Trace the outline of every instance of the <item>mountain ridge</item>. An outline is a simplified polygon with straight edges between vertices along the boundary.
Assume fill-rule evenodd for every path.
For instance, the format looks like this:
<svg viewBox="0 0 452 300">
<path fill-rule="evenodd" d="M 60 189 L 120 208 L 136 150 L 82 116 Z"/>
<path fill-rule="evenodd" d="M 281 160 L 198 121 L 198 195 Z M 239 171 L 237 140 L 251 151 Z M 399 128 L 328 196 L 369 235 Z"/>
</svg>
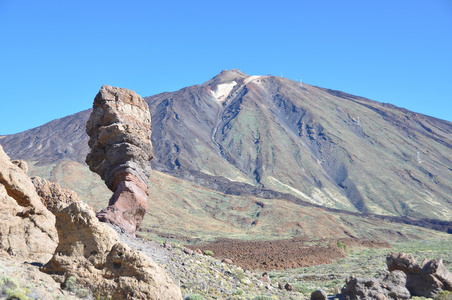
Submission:
<svg viewBox="0 0 452 300">
<path fill-rule="evenodd" d="M 152 139 L 155 151 L 152 163 L 154 169 L 225 192 L 243 193 L 253 185 L 257 191 L 271 191 L 284 194 L 318 205 L 358 212 L 398 216 L 451 220 L 452 202 L 452 175 L 452 123 L 379 102 L 341 92 L 303 84 L 284 78 L 272 76 L 249 76 L 237 70 L 224 71 L 205 83 L 184 88 L 175 92 L 166 92 L 145 98 L 152 113 Z M 20 158 L 44 165 L 64 160 L 74 160 L 84 164 L 84 153 L 88 151 L 83 132 L 89 109 L 16 135 L 3 137 L 0 142 L 11 157 Z M 219 93 L 215 93 L 222 84 L 228 85 Z"/>
</svg>

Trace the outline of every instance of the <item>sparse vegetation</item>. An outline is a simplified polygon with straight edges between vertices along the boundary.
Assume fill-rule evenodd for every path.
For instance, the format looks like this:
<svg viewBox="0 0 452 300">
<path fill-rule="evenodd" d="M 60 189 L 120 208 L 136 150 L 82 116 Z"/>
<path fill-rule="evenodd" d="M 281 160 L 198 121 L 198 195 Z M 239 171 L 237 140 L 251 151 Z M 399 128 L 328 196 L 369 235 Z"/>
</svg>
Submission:
<svg viewBox="0 0 452 300">
<path fill-rule="evenodd" d="M 173 244 L 173 256 L 169 262 L 159 262 L 174 279 L 176 283 L 181 281 L 181 288 L 184 299 L 194 300 L 201 299 L 223 299 L 233 300 L 266 299 L 279 300 L 302 299 L 309 297 L 311 292 L 318 289 L 323 289 L 331 296 L 337 294 L 344 285 L 346 278 L 351 275 L 359 277 L 373 277 L 386 268 L 386 256 L 390 251 L 412 253 L 419 262 L 426 258 L 442 257 L 446 268 L 452 270 L 452 239 L 435 239 L 437 240 L 414 241 L 394 244 L 392 249 L 378 248 L 350 248 L 346 256 L 330 264 L 313 266 L 304 268 L 275 271 L 267 271 L 272 283 L 272 287 L 261 281 L 263 270 L 250 271 L 231 265 L 227 265 L 210 256 L 189 256 L 182 252 L 184 246 Z M 24 281 L 20 278 L 0 276 L 1 290 L 3 297 L 13 296 L 17 299 L 36 299 L 43 298 L 36 291 L 33 281 Z M 77 278 L 71 276 L 66 279 L 63 292 L 76 291 L 71 295 L 84 299 L 109 300 L 108 298 L 87 296 L 83 293 L 87 291 L 77 286 Z M 294 291 L 279 290 L 278 283 L 290 283 Z M 450 300 L 450 293 L 443 292 L 437 296 L 437 300 Z M 56 294 L 52 299 L 68 299 Z"/>
<path fill-rule="evenodd" d="M 237 300 L 252 299 L 257 296 L 268 297 L 263 299 L 273 299 L 286 300 L 307 298 L 314 290 L 321 289 L 331 295 L 337 295 L 345 284 L 345 279 L 352 275 L 359 277 L 376 277 L 380 271 L 387 269 L 386 262 L 386 256 L 390 251 L 412 253 L 418 261 L 438 257 L 443 258 L 445 266 L 450 270 L 452 269 L 452 254 L 449 250 L 452 246 L 452 240 L 443 238 L 421 241 L 413 241 L 393 244 L 393 248 L 358 248 L 348 247 L 347 256 L 328 264 L 307 267 L 303 268 L 274 271 L 267 271 L 272 283 L 270 287 L 260 280 L 262 276 L 263 270 L 250 271 L 230 265 L 221 264 L 217 259 L 207 256 L 199 256 L 195 260 L 190 258 L 185 264 L 184 282 L 181 286 L 184 297 L 194 294 L 199 294 L 208 299 L 220 299 Z M 294 291 L 279 290 L 277 283 L 290 283 Z M 174 267 L 169 266 L 165 269 L 170 273 L 175 271 Z M 181 252 L 182 247 L 175 246 L 175 253 Z"/>
<path fill-rule="evenodd" d="M 347 251 L 347 247 L 345 243 L 342 243 L 342 242 L 338 240 L 337 242 L 337 246 L 340 248 L 344 249 L 344 251 Z"/>
<path fill-rule="evenodd" d="M 268 296 L 262 295 L 258 295 L 260 296 L 257 296 L 251 299 L 254 300 L 274 300 L 276 299 Z"/>
<path fill-rule="evenodd" d="M 69 291 L 74 292 L 76 292 L 77 288 L 76 283 L 77 281 L 76 276 L 69 276 L 64 283 L 64 288 Z"/>
<path fill-rule="evenodd" d="M 315 289 L 306 285 L 302 283 L 292 283 L 291 285 L 293 289 L 299 293 L 303 294 L 304 295 L 310 295 Z"/>
<path fill-rule="evenodd" d="M 433 299 L 438 300 L 452 300 L 452 292 L 450 291 L 442 291 Z"/>
<path fill-rule="evenodd" d="M 243 295 L 244 293 L 242 289 L 238 288 L 234 293 L 234 295 Z"/>
<path fill-rule="evenodd" d="M 20 290 L 8 290 L 8 288 L 6 292 L 8 296 L 8 298 L 6 299 L 11 300 L 28 300 L 28 298 L 24 292 Z"/>
<path fill-rule="evenodd" d="M 185 299 L 188 300 L 205 300 L 205 299 L 202 295 L 198 294 L 194 294 L 189 296 Z"/>
<path fill-rule="evenodd" d="M 209 250 L 205 250 L 204 253 L 204 255 L 213 256 L 214 256 L 214 255 L 213 251 Z"/>
<path fill-rule="evenodd" d="M 24 300 L 28 300 L 27 294 L 30 294 L 30 290 L 27 288 L 22 288 L 19 283 L 18 279 L 13 277 L 5 276 L 0 280 L 1 288 L 1 293 L 2 295 L 6 295 L 6 299 Z"/>
</svg>

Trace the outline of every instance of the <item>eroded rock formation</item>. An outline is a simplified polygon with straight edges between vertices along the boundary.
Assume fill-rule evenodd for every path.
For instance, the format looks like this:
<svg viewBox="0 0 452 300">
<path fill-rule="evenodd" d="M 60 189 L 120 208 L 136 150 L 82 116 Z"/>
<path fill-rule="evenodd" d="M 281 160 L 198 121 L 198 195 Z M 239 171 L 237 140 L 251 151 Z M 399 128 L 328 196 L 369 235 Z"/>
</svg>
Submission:
<svg viewBox="0 0 452 300">
<path fill-rule="evenodd" d="M 358 278 L 351 276 L 346 281 L 346 285 L 342 290 L 342 299 L 352 299 L 371 300 L 376 299 L 383 300 L 392 299 L 394 300 L 409 299 L 411 294 L 405 286 L 406 280 L 406 274 L 401 271 L 392 271 L 394 272 L 385 271 L 381 273 L 379 278 Z"/>
<path fill-rule="evenodd" d="M 419 296 L 433 298 L 440 292 L 444 290 L 452 291 L 452 275 L 444 266 L 442 259 L 435 259 L 429 260 L 425 259 L 419 266 L 412 255 L 406 254 L 402 252 L 400 253 L 395 253 L 391 252 L 387 257 L 387 265 L 389 271 L 398 270 L 403 271 L 407 276 L 406 286 L 413 296 Z"/>
<path fill-rule="evenodd" d="M 69 204 L 73 202 L 81 201 L 78 196 L 74 191 L 62 188 L 58 183 L 52 182 L 39 177 L 32 177 L 31 179 L 33 184 L 35 187 L 38 194 L 41 198 L 42 203 L 44 204 L 49 211 L 54 212 L 61 203 Z"/>
<path fill-rule="evenodd" d="M 15 258 L 26 261 L 45 263 L 50 259 L 58 243 L 58 236 L 55 227 L 55 216 L 50 212 L 46 208 L 42 203 L 30 179 L 23 170 L 27 169 L 25 162 L 21 161 L 11 162 L 0 145 L 0 249 L 8 253 Z"/>
<path fill-rule="evenodd" d="M 180 290 L 162 268 L 143 254 L 120 242 L 117 235 L 113 229 L 99 221 L 92 210 L 84 202 L 74 202 L 68 205 L 64 204 L 58 205 L 55 211 L 57 228 L 60 241 L 53 257 L 43 268 L 44 272 L 60 275 L 57 279 L 61 282 L 72 276 L 76 277 L 78 283 L 90 289 L 94 295 L 98 295 L 102 298 L 113 297 L 112 299 L 182 299 Z"/>
<path fill-rule="evenodd" d="M 152 158 L 151 129 L 151 119 L 148 106 L 144 100 L 133 91 L 104 85 L 95 98 L 92 112 L 86 126 L 86 131 L 90 137 L 89 144 L 91 151 L 87 156 L 86 161 L 92 171 L 98 173 L 105 182 L 110 190 L 114 192 L 107 207 L 97 214 L 98 219 L 118 225 L 133 234 L 140 226 L 147 208 L 147 185 L 151 170 L 150 162 Z"/>
</svg>

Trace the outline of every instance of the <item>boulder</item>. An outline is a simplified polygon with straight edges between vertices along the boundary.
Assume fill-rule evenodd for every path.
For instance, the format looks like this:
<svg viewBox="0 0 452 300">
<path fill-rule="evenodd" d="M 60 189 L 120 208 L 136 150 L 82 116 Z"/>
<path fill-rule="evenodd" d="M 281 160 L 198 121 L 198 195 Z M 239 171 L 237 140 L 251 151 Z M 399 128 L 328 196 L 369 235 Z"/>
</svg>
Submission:
<svg viewBox="0 0 452 300">
<path fill-rule="evenodd" d="M 415 259 L 412 255 L 403 253 L 403 252 L 398 253 L 390 252 L 392 253 L 388 254 L 386 260 L 389 272 L 390 271 L 399 270 L 405 272 L 403 273 L 410 274 L 408 273 L 414 274 L 414 273 L 418 274 L 422 273 L 422 268 L 417 264 Z"/>
<path fill-rule="evenodd" d="M 86 131 L 90 138 L 88 143 L 91 149 L 86 158 L 86 162 L 92 171 L 99 174 L 113 194 L 109 201 L 108 207 L 97 214 L 98 218 L 102 221 L 118 225 L 133 235 L 140 226 L 147 208 L 147 200 L 148 192 L 147 185 L 151 170 L 150 161 L 153 156 L 151 138 L 151 118 L 147 103 L 133 91 L 104 85 L 94 99 L 93 110 L 86 125 Z"/>
<path fill-rule="evenodd" d="M 44 272 L 52 274 L 62 283 L 71 276 L 75 276 L 77 283 L 90 289 L 93 294 L 102 298 L 113 297 L 112 299 L 182 299 L 180 288 L 176 285 L 160 266 L 141 253 L 120 242 L 116 232 L 106 224 L 100 222 L 90 208 L 84 202 L 74 202 L 68 205 L 64 204 L 58 205 L 55 212 L 56 218 L 56 225 L 60 241 L 58 246 L 52 258 L 43 268 Z"/>
<path fill-rule="evenodd" d="M 403 299 L 409 299 L 411 296 L 409 290 L 405 287 L 406 281 L 406 275 L 401 271 L 392 271 L 394 272 L 385 271 L 381 273 L 379 278 L 357 278 L 353 276 L 349 277 L 346 281 L 346 285 L 342 290 L 342 298 L 351 299 L 369 300 L 374 299 L 392 299 L 396 300 Z"/>
<path fill-rule="evenodd" d="M 58 236 L 55 227 L 55 217 L 42 203 L 31 180 L 25 173 L 26 165 L 23 161 L 18 161 L 13 164 L 0 145 L 0 249 L 8 253 L 19 260 L 45 263 L 52 257 L 58 242 Z"/>
<path fill-rule="evenodd" d="M 328 299 L 327 294 L 325 291 L 321 290 L 317 290 L 313 292 L 312 291 L 310 299 L 313 300 L 326 300 Z"/>
<path fill-rule="evenodd" d="M 387 257 L 387 262 L 388 270 L 399 270 L 405 272 L 407 279 L 406 286 L 413 296 L 417 296 L 433 298 L 440 292 L 444 290 L 452 291 L 452 275 L 444 266 L 442 259 L 424 260 L 421 265 L 417 264 L 413 256 L 402 252 L 400 253 L 395 253 L 391 252 Z"/>
</svg>

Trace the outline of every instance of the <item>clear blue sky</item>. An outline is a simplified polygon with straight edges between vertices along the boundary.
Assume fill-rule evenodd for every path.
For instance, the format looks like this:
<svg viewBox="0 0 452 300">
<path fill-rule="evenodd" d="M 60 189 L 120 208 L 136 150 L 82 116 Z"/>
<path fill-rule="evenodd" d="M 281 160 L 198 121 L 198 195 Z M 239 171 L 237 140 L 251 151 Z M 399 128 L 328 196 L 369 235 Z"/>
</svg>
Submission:
<svg viewBox="0 0 452 300">
<path fill-rule="evenodd" d="M 302 79 L 305 83 L 338 90 L 403 107 L 421 113 L 452 121 L 452 0 L 387 0 L 371 1 L 355 0 L 267 1 L 237 0 L 221 1 L 94 1 L 59 1 L 0 0 L 0 134 L 16 133 L 91 107 L 93 99 L 101 86 L 105 84 L 132 89 L 143 97 L 166 91 L 174 91 L 186 86 L 203 83 L 223 70 L 237 68 L 250 75 L 272 74 L 294 79 Z"/>
</svg>

